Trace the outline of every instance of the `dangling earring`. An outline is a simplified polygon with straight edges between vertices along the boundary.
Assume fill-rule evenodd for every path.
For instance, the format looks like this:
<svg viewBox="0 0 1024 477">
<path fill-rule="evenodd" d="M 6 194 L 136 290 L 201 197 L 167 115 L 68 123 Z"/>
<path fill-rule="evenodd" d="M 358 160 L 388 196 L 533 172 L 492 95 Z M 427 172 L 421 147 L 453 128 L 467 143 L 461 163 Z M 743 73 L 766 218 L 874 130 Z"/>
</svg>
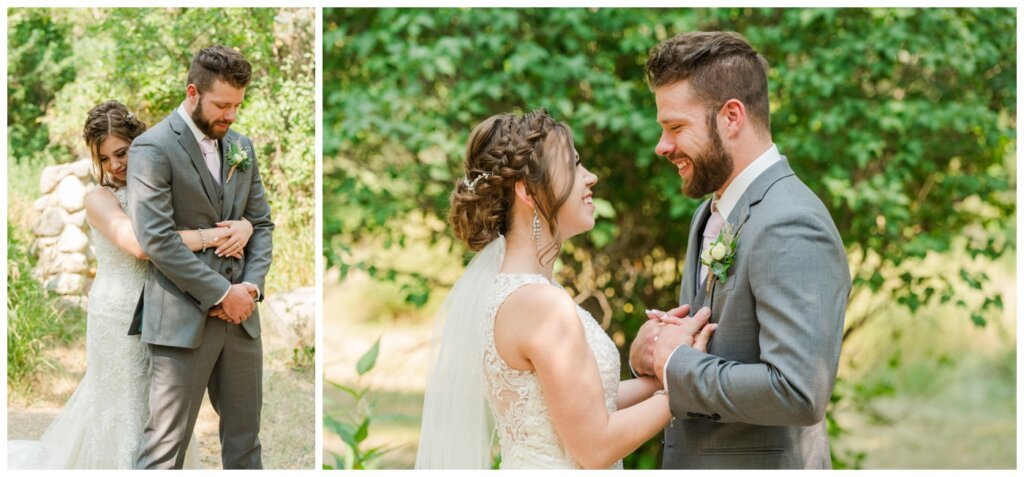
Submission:
<svg viewBox="0 0 1024 477">
<path fill-rule="evenodd" d="M 541 247 L 540 239 L 541 231 L 541 226 L 537 209 L 534 209 L 533 222 L 533 236 L 537 245 L 538 254 L 540 253 Z"/>
</svg>

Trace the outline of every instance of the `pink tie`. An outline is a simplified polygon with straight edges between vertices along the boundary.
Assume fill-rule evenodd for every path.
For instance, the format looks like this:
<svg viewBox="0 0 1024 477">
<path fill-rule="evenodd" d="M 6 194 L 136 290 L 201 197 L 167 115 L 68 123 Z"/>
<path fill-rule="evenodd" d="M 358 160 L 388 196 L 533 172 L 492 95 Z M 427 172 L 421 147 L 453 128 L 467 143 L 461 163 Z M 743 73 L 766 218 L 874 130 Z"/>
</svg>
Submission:
<svg viewBox="0 0 1024 477">
<path fill-rule="evenodd" d="M 707 222 L 703 233 L 704 241 L 704 248 L 717 238 L 725 223 L 724 219 L 717 209 L 717 204 L 713 204 L 712 207 L 713 212 Z"/>
<path fill-rule="evenodd" d="M 712 208 L 713 212 L 707 222 L 703 233 L 702 252 L 707 249 L 710 245 L 718 236 L 725 223 L 724 219 L 718 210 L 717 203 L 712 203 Z M 701 264 L 700 271 L 700 283 L 703 284 L 706 280 L 708 272 L 708 266 Z"/>
<path fill-rule="evenodd" d="M 205 161 L 211 174 L 216 182 L 220 184 L 221 177 L 220 170 L 220 158 L 213 139 L 205 138 L 198 143 L 204 156 Z"/>
</svg>

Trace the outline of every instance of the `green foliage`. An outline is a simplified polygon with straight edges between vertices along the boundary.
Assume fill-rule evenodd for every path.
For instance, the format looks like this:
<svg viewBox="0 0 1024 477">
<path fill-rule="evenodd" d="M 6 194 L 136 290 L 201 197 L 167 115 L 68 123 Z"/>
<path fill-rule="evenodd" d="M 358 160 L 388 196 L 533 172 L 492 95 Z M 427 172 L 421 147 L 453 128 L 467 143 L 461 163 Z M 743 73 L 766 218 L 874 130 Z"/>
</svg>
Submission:
<svg viewBox="0 0 1024 477">
<path fill-rule="evenodd" d="M 253 77 L 235 128 L 252 139 L 277 230 L 274 265 L 267 281 L 268 294 L 313 284 L 314 240 L 315 89 L 314 78 L 314 10 L 306 9 L 233 8 L 229 9 L 176 8 L 120 9 L 16 9 L 9 20 L 12 57 L 7 77 L 18 79 L 9 83 L 9 127 L 12 157 L 27 157 L 41 152 L 66 162 L 88 153 L 80 136 L 86 112 L 101 101 L 117 98 L 152 126 L 169 114 L 183 99 L 188 66 L 196 50 L 217 43 L 239 48 L 253 66 Z M 24 127 L 32 132 L 34 140 L 16 140 Z"/>
<path fill-rule="evenodd" d="M 40 120 L 47 111 L 54 93 L 74 78 L 74 69 L 70 56 L 71 50 L 68 37 L 72 26 L 57 15 L 51 15 L 51 10 L 27 9 L 10 9 L 8 20 L 8 62 L 7 103 L 9 148 L 15 161 L 19 163 L 25 158 L 21 154 L 30 155 L 47 147 L 49 142 L 48 129 L 40 126 Z"/>
<path fill-rule="evenodd" d="M 594 191 L 602 213 L 595 230 L 567 244 L 558 278 L 573 294 L 591 296 L 583 305 L 597 312 L 599 303 L 611 306 L 610 333 L 621 347 L 630 341 L 645 318 L 634 310 L 675 305 L 689 222 L 699 202 L 684 197 L 675 170 L 652 153 L 660 133 L 653 98 L 641 74 L 648 49 L 673 34 L 694 30 L 733 30 L 744 34 L 769 61 L 773 138 L 798 174 L 829 207 L 850 255 L 854 287 L 851 303 L 889 296 L 847 317 L 846 340 L 894 303 L 914 312 L 929 304 L 954 300 L 979 326 L 1003 306 L 979 270 L 967 266 L 959 277 L 948 277 L 913 266 L 927 256 L 964 249 L 973 256 L 998 257 L 1014 250 L 1016 86 L 1015 13 L 1005 9 L 738 9 L 327 9 L 324 15 L 324 253 L 328 266 L 339 268 L 343 278 L 352 268 L 366 269 L 375 280 L 402 283 L 407 302 L 423 303 L 430 290 L 444 291 L 452 281 L 433 270 L 377 266 L 410 240 L 408 223 L 419 223 L 428 243 L 448 244 L 453 256 L 467 256 L 443 224 L 449 191 L 461 173 L 462 152 L 469 130 L 492 113 L 543 107 L 572 127 L 581 158 L 601 179 Z M 627 466 L 652 466 L 650 444 L 627 460 Z M 967 299 L 955 293 L 957 282 L 969 283 L 983 299 Z M 862 456 L 836 456 L 836 466 L 857 466 Z"/>
<path fill-rule="evenodd" d="M 335 465 L 324 464 L 324 469 L 332 469 L 336 468 L 354 470 L 373 468 L 381 456 L 394 449 L 386 446 L 380 446 L 364 449 L 363 444 L 368 437 L 371 423 L 374 419 L 386 418 L 388 416 L 375 416 L 376 401 L 369 399 L 368 394 L 372 389 L 361 384 L 362 377 L 374 368 L 379 352 L 380 339 L 378 338 L 369 350 L 358 360 L 356 368 L 358 376 L 355 385 L 351 387 L 332 382 L 327 383 L 353 397 L 355 411 L 339 418 L 324 413 L 324 424 L 326 429 L 339 436 L 348 448 L 347 456 L 334 454 Z"/>
<path fill-rule="evenodd" d="M 7 316 L 8 324 L 7 347 L 7 382 L 13 391 L 30 392 L 33 384 L 31 377 L 41 369 L 54 366 L 41 354 L 47 345 L 63 342 L 69 342 L 75 337 L 83 335 L 86 314 L 79 308 L 64 306 L 58 302 L 59 297 L 50 293 L 30 275 L 35 261 L 28 251 L 24 236 L 19 238 L 17 230 L 8 224 L 7 267 L 7 283 L 8 297 Z"/>
<path fill-rule="evenodd" d="M 296 370 L 312 370 L 315 365 L 315 347 L 311 345 L 304 345 L 292 349 L 291 367 Z"/>
</svg>

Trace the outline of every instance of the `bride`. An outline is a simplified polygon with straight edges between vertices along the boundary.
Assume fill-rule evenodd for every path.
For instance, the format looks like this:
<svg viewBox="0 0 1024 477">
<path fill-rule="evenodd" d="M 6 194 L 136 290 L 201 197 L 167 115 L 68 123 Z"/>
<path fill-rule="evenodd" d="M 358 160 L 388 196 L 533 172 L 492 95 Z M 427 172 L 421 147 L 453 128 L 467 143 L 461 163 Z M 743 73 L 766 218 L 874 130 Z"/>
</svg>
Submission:
<svg viewBox="0 0 1024 477">
<path fill-rule="evenodd" d="M 96 275 L 88 297 L 86 343 L 86 373 L 64 408 L 38 441 L 12 441 L 8 443 L 8 467 L 14 469 L 36 468 L 53 469 L 132 469 L 148 414 L 149 361 L 147 348 L 138 337 L 127 334 L 140 298 L 147 268 L 144 254 L 138 243 L 125 210 L 128 151 L 132 140 L 146 130 L 146 125 L 118 101 L 107 101 L 95 107 L 88 114 L 83 134 L 100 184 L 86 195 L 85 206 L 97 263 Z M 178 231 L 181 239 L 193 252 L 217 246 L 217 253 L 239 257 L 252 232 L 252 225 L 243 220 L 219 222 L 216 228 Z M 196 440 L 193 434 L 186 457 L 186 468 L 199 468 Z"/>
<path fill-rule="evenodd" d="M 554 121 L 543 109 L 523 115 L 501 114 L 485 120 L 469 134 L 464 176 L 452 193 L 449 219 L 455 235 L 477 253 L 441 307 L 443 330 L 432 351 L 416 468 L 490 468 L 491 433 L 484 401 L 489 406 L 499 439 L 502 468 L 621 468 L 621 459 L 663 429 L 671 419 L 668 398 L 656 378 L 644 377 L 620 382 L 620 358 L 617 348 L 593 317 L 581 307 L 552 278 L 552 270 L 563 240 L 592 229 L 595 222 L 591 189 L 598 179 L 582 165 L 567 125 Z M 704 349 L 715 327 L 705 327 L 695 348 Z"/>
</svg>

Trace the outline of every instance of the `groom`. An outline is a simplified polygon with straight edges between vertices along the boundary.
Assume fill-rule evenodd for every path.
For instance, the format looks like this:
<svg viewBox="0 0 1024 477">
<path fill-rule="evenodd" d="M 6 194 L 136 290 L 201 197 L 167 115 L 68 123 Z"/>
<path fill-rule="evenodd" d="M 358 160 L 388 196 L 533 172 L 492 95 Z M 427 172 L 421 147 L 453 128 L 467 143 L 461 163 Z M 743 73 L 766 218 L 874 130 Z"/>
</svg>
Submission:
<svg viewBox="0 0 1024 477">
<path fill-rule="evenodd" d="M 139 450 L 135 468 L 160 469 L 181 468 L 206 390 L 219 417 L 223 468 L 262 468 L 259 433 L 262 398 L 262 352 L 259 317 L 255 302 L 262 299 L 264 280 L 271 263 L 273 225 L 250 139 L 230 129 L 251 78 L 251 65 L 239 52 L 217 44 L 197 52 L 188 71 L 186 97 L 179 108 L 132 143 L 128 171 L 129 210 L 137 237 L 150 262 L 141 304 L 141 336 L 151 350 L 150 415 Z M 216 256 L 214 247 L 192 253 L 177 236 L 176 230 L 208 228 L 221 221 L 246 218 L 254 228 L 242 259 Z M 140 324 L 136 321 L 129 333 L 138 333 Z"/>
<path fill-rule="evenodd" d="M 851 287 L 844 245 L 830 215 L 820 200 L 795 174 L 773 143 L 770 130 L 766 62 L 740 34 L 725 32 L 695 32 L 672 37 L 651 50 L 644 72 L 654 93 L 662 134 L 655 151 L 677 166 L 685 194 L 694 199 L 711 195 L 697 210 L 691 223 L 679 307 L 668 312 L 677 324 L 662 325 L 651 319 L 642 327 L 630 351 L 630 363 L 637 374 L 656 375 L 667 389 L 673 418 L 664 435 L 663 468 L 831 468 L 829 445 L 824 415 L 836 377 L 846 307 Z M 706 354 L 691 347 L 705 323 L 716 325 Z M 731 230 L 736 239 L 734 250 L 727 236 Z"/>
</svg>

